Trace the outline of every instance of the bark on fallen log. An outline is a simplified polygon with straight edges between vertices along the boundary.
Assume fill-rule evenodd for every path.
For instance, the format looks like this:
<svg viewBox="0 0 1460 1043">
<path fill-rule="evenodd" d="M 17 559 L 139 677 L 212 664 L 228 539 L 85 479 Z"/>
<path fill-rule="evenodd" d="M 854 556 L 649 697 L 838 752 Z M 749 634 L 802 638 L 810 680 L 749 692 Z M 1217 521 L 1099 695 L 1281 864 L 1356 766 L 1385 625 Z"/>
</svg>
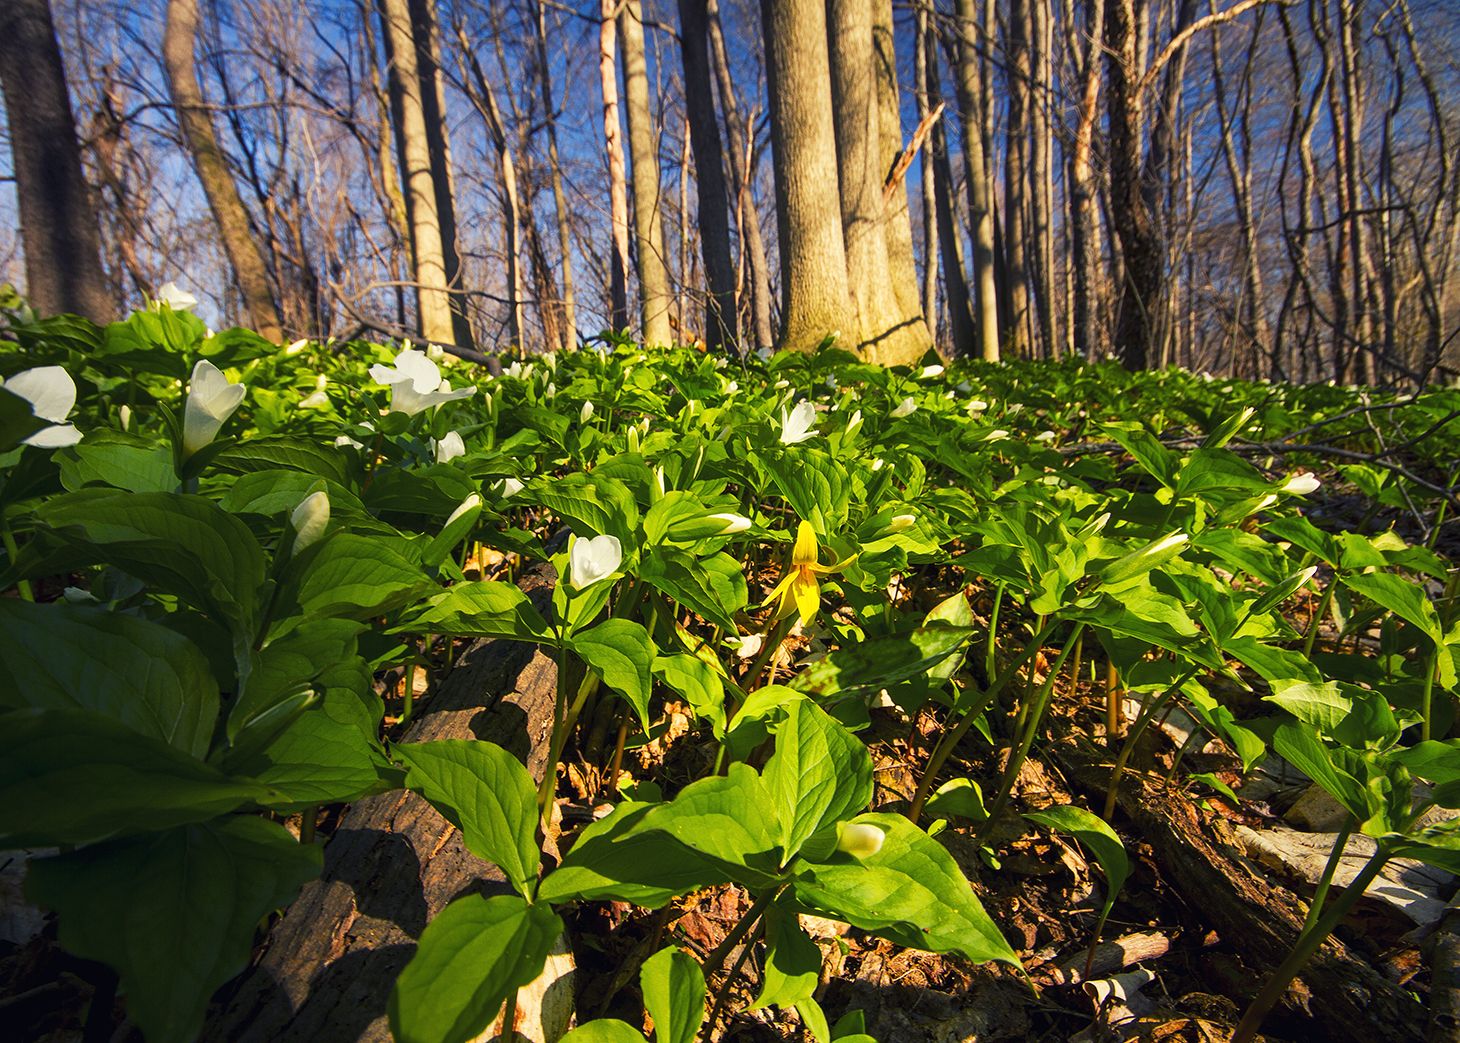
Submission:
<svg viewBox="0 0 1460 1043">
<path fill-rule="evenodd" d="M 1121 784 L 1119 808 L 1152 847 L 1168 878 L 1228 944 L 1237 950 L 1254 970 L 1271 971 L 1285 958 L 1302 925 L 1303 916 L 1292 892 L 1265 881 L 1232 856 L 1230 847 L 1216 836 L 1191 801 L 1181 794 L 1127 773 Z M 1378 1040 L 1422 1040 L 1425 1035 L 1426 1013 L 1423 1006 L 1398 985 L 1384 977 L 1337 938 L 1329 938 L 1300 976 L 1312 995 L 1309 1012 L 1328 1039 L 1368 1043 Z M 1110 779 L 1109 759 L 1082 742 L 1057 745 L 1053 754 L 1074 782 L 1089 793 L 1103 795 Z"/>
<path fill-rule="evenodd" d="M 390 1041 L 385 1008 L 395 979 L 412 956 L 423 927 L 453 899 L 471 892 L 491 894 L 511 892 L 499 870 L 466 851 L 458 832 L 421 797 L 401 790 L 364 799 L 351 806 L 325 848 L 323 876 L 309 885 L 272 930 L 267 950 L 212 1019 L 202 1038 L 254 1043 L 337 1043 Z M 506 641 L 481 641 L 468 649 L 404 738 L 408 742 L 471 737 L 497 743 L 522 759 L 534 778 L 541 780 L 546 764 L 556 684 L 556 664 L 530 646 Z M 519 1024 L 530 1039 L 553 1038 L 565 1028 L 572 1004 L 571 973 L 546 997 L 520 996 L 519 1011 L 533 1021 Z M 553 956 L 561 970 L 571 971 L 571 955 Z M 544 1032 L 539 1023 L 545 1019 L 563 1024 Z"/>
</svg>

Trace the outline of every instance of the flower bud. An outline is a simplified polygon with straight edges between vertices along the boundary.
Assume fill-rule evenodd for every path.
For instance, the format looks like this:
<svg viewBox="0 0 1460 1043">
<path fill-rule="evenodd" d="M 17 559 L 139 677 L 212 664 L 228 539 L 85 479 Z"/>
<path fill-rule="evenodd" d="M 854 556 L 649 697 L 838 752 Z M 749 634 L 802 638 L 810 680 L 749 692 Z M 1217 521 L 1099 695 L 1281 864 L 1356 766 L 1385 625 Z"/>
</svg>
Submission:
<svg viewBox="0 0 1460 1043">
<path fill-rule="evenodd" d="M 449 515 L 443 526 L 443 530 L 448 529 L 458 520 L 466 514 L 480 507 L 483 501 L 479 493 L 472 493 Z"/>
<path fill-rule="evenodd" d="M 246 385 L 229 382 L 226 376 L 212 363 L 201 359 L 193 369 L 184 411 L 183 432 L 183 457 L 189 457 L 213 441 L 222 426 L 238 407 L 246 392 Z"/>
<path fill-rule="evenodd" d="M 878 853 L 881 849 L 885 840 L 885 831 L 879 827 L 868 823 L 846 823 L 841 826 L 838 832 L 837 850 L 859 859 L 867 858 Z"/>
<path fill-rule="evenodd" d="M 119 407 L 119 418 L 122 430 L 125 431 L 129 430 L 132 411 L 128 405 L 124 404 Z"/>
<path fill-rule="evenodd" d="M 1277 489 L 1279 493 L 1298 496 L 1306 496 L 1319 488 L 1322 482 L 1311 472 L 1304 472 L 1290 477 Z"/>
<path fill-rule="evenodd" d="M 1105 568 L 1100 576 L 1100 583 L 1106 586 L 1126 581 L 1149 571 L 1177 555 L 1190 538 L 1182 531 L 1176 531 L 1120 558 Z"/>
<path fill-rule="evenodd" d="M 736 534 L 745 531 L 751 527 L 751 519 L 742 515 L 731 513 L 716 513 L 681 520 L 671 525 L 666 533 L 671 540 L 686 541 Z"/>
<path fill-rule="evenodd" d="M 299 552 L 316 542 L 323 536 L 330 520 L 330 506 L 327 491 L 321 490 L 308 495 L 291 513 L 290 523 L 295 532 L 294 551 Z"/>
<path fill-rule="evenodd" d="M 594 414 L 594 404 L 590 401 L 585 401 L 580 410 L 580 425 L 586 425 Z"/>
</svg>

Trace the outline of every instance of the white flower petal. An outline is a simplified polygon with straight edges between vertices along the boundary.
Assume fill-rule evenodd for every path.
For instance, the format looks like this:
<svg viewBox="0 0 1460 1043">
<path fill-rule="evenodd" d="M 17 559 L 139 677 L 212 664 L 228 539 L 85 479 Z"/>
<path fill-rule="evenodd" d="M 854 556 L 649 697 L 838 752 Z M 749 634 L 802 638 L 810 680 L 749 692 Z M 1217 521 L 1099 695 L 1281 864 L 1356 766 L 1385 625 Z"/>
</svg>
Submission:
<svg viewBox="0 0 1460 1043">
<path fill-rule="evenodd" d="M 622 562 L 621 542 L 613 535 L 605 534 L 587 540 L 579 539 L 575 541 L 570 552 L 569 578 L 573 586 L 581 590 L 613 574 Z"/>
<path fill-rule="evenodd" d="M 77 391 L 74 381 L 66 370 L 59 366 L 45 366 L 25 370 L 10 378 L 3 386 L 12 393 L 30 402 L 35 417 L 60 424 L 66 421 L 75 404 Z"/>
<path fill-rule="evenodd" d="M 433 441 L 435 460 L 438 464 L 446 463 L 454 459 L 465 455 L 466 449 L 463 439 L 459 432 L 449 431 L 440 441 Z"/>
</svg>

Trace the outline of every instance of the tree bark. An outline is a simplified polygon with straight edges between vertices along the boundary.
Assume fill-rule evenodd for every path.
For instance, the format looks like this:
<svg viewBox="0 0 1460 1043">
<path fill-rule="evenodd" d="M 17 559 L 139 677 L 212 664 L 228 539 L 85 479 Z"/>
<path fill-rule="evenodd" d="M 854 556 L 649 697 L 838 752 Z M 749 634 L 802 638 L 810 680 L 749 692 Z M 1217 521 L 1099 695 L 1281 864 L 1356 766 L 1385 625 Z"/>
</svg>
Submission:
<svg viewBox="0 0 1460 1043">
<path fill-rule="evenodd" d="M 1053 194 L 1051 159 L 1053 144 L 1051 112 L 1053 40 L 1051 22 L 1050 0 L 1030 0 L 1030 65 L 1033 76 L 1029 99 L 1031 192 L 1029 196 L 1030 230 L 1033 263 L 1031 269 L 1035 316 L 1040 351 L 1047 359 L 1064 353 L 1057 326 L 1058 315 L 1054 305 L 1055 274 L 1052 214 Z"/>
<path fill-rule="evenodd" d="M 937 293 L 939 277 L 939 255 L 941 247 L 936 200 L 937 192 L 932 140 L 921 166 L 920 189 L 924 260 L 924 269 L 921 290 L 922 309 L 931 334 L 936 342 L 939 335 L 939 317 Z M 936 67 L 930 55 L 930 28 L 927 0 L 918 0 L 916 5 L 914 63 L 917 112 L 920 123 L 928 118 L 932 110 L 930 84 L 930 74 Z"/>
<path fill-rule="evenodd" d="M 708 287 L 705 305 L 705 338 L 708 350 L 739 352 L 738 318 L 735 303 L 735 274 L 731 251 L 728 202 L 720 135 L 714 107 L 708 43 L 708 16 L 705 0 L 679 0 L 682 60 L 689 136 L 695 162 L 700 246 Z"/>
<path fill-rule="evenodd" d="M 198 0 L 169 0 L 163 44 L 163 53 L 172 100 L 180 128 L 231 265 L 252 327 L 262 336 L 277 343 L 284 338 L 266 264 L 250 229 L 250 220 L 217 139 L 197 77 L 194 49 L 199 19 Z"/>
<path fill-rule="evenodd" d="M 995 246 L 991 194 L 986 169 L 982 128 L 984 120 L 976 43 L 978 19 L 976 0 L 957 0 L 956 7 L 958 32 L 957 89 L 964 131 L 962 140 L 972 233 L 972 264 L 975 292 L 975 324 L 981 356 L 985 361 L 998 361 L 1000 357 L 999 314 L 995 276 Z"/>
<path fill-rule="evenodd" d="M 615 24 L 619 9 L 616 0 L 600 0 L 599 69 L 603 106 L 603 120 L 609 180 L 610 198 L 611 246 L 609 259 L 610 325 L 616 332 L 628 329 L 627 281 L 629 261 L 629 236 L 626 173 L 618 103 Z"/>
<path fill-rule="evenodd" d="M 549 170 L 557 225 L 562 272 L 562 349 L 571 350 L 577 343 L 575 292 L 573 272 L 571 229 L 558 151 L 557 132 L 557 113 L 555 109 L 548 60 L 546 19 L 542 0 L 533 0 L 537 68 L 547 134 Z"/>
<path fill-rule="evenodd" d="M 41 314 L 75 313 L 100 324 L 110 320 L 116 312 L 101 263 L 99 226 L 83 173 L 63 64 L 48 0 L 7 0 L 0 8 L 0 79 L 5 95 L 19 221 L 25 259 L 27 292 L 31 305 Z"/>
<path fill-rule="evenodd" d="M 1028 140 L 1032 74 L 1028 38 L 1028 0 L 1013 0 L 1008 7 L 1005 41 L 1006 65 L 1005 76 L 1008 111 L 1005 152 L 1003 226 L 1004 265 L 1006 274 L 1006 292 L 1009 308 L 1001 332 L 1006 346 L 1018 358 L 1029 352 L 1029 259 L 1030 232 L 1026 224 L 1030 172 Z"/>
<path fill-rule="evenodd" d="M 1077 125 L 1070 161 L 1070 183 L 1069 192 L 1071 259 L 1073 274 L 1072 312 L 1075 353 L 1088 360 L 1094 360 L 1098 349 L 1095 297 L 1099 283 L 1100 257 L 1101 253 L 1096 224 L 1096 187 L 1093 175 L 1091 158 L 1101 79 L 1101 43 L 1103 36 L 1104 0 L 1085 0 L 1085 32 L 1091 42 L 1085 56 L 1083 92 L 1079 104 Z"/>
<path fill-rule="evenodd" d="M 937 223 L 943 287 L 954 356 L 975 358 L 979 345 L 972 300 L 965 272 L 961 243 L 962 233 L 956 220 L 951 167 L 948 153 L 946 128 L 941 120 L 932 127 L 929 142 L 929 161 L 934 177 L 933 198 Z M 941 82 L 937 63 L 938 49 L 934 26 L 929 25 L 925 56 L 928 65 L 927 82 L 934 85 Z"/>
<path fill-rule="evenodd" d="M 756 203 L 752 189 L 753 175 L 752 165 L 753 147 L 751 131 L 738 106 L 718 12 L 718 0 L 707 0 L 706 7 L 711 54 L 725 124 L 731 180 L 742 258 L 745 262 L 748 276 L 752 335 L 757 348 L 768 348 L 774 343 L 773 302 L 768 262 Z"/>
<path fill-rule="evenodd" d="M 811 351 L 830 333 L 851 329 L 856 317 L 852 309 L 838 188 L 836 132 L 834 128 L 825 8 L 820 0 L 761 0 L 766 48 L 781 269 L 782 315 L 778 345 L 785 350 Z"/>
<path fill-rule="evenodd" d="M 658 138 L 649 97 L 642 10 L 639 0 L 623 0 L 617 20 L 619 43 L 622 52 L 624 99 L 633 189 L 633 210 L 640 297 L 641 337 L 645 344 L 668 345 L 674 340 L 670 320 L 671 295 L 664 241 L 658 158 Z"/>
<path fill-rule="evenodd" d="M 451 305 L 441 224 L 416 48 L 408 0 L 378 0 L 392 77 L 393 113 L 397 120 L 396 132 L 410 226 L 420 335 L 429 342 L 455 343 L 456 331 Z"/>
<path fill-rule="evenodd" d="M 883 196 L 883 159 L 872 9 L 866 0 L 832 0 L 827 4 L 831 78 L 840 202 L 847 272 L 859 330 L 858 346 L 866 359 L 887 365 L 909 364 L 921 356 L 929 346 L 921 316 L 903 313 L 894 284 L 898 279 L 891 262 Z"/>
</svg>

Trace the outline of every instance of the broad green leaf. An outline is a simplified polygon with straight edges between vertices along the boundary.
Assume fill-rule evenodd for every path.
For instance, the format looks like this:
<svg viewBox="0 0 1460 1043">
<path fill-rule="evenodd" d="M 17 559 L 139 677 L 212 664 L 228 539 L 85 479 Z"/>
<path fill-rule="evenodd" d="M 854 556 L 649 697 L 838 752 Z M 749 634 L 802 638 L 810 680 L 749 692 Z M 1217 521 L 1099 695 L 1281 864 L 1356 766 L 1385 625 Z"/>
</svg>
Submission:
<svg viewBox="0 0 1460 1043">
<path fill-rule="evenodd" d="M 559 1043 L 645 1043 L 645 1038 L 641 1032 L 621 1020 L 615 1019 L 595 1019 L 580 1026 L 562 1037 Z"/>
<path fill-rule="evenodd" d="M 349 459 L 342 448 L 327 445 L 316 439 L 285 437 L 255 437 L 230 446 L 213 459 L 212 464 L 220 470 L 242 473 L 274 469 L 288 469 L 342 484 L 348 483 Z"/>
<path fill-rule="evenodd" d="M 828 863 L 802 863 L 793 877 L 794 892 L 799 902 L 904 946 L 938 952 L 958 952 L 974 962 L 1001 961 L 1018 967 L 1018 957 L 980 904 L 954 860 L 938 842 L 899 815 L 873 813 L 860 816 L 854 822 L 873 825 L 885 831 L 885 841 L 877 853 L 861 859 L 841 854 Z"/>
<path fill-rule="evenodd" d="M 680 653 L 669 656 L 657 656 L 652 663 L 652 674 L 688 701 L 698 718 L 709 722 L 716 736 L 723 736 L 725 729 L 725 703 L 724 688 L 714 669 L 697 657 L 686 653 Z"/>
<path fill-rule="evenodd" d="M 574 634 L 568 645 L 585 663 L 602 676 L 604 683 L 624 696 L 634 708 L 645 731 L 649 729 L 649 700 L 651 692 L 651 670 L 656 654 L 653 643 L 642 624 L 624 619 L 610 619 L 590 629 Z"/>
<path fill-rule="evenodd" d="M 811 996 L 819 982 L 822 960 L 821 949 L 800 927 L 797 914 L 773 902 L 765 911 L 764 918 L 767 950 L 761 989 L 750 1010 L 772 1005 L 788 1008 Z"/>
<path fill-rule="evenodd" d="M 103 436 L 92 436 L 85 442 L 57 455 L 63 486 L 73 491 L 89 485 L 102 485 L 133 492 L 169 492 L 177 490 L 178 482 L 172 450 L 168 445 L 143 442 L 110 432 Z"/>
<path fill-rule="evenodd" d="M 772 820 L 786 859 L 794 855 L 814 832 L 858 813 L 870 802 L 873 790 L 871 758 L 864 744 L 808 699 L 792 703 L 775 732 L 775 752 L 765 766 L 763 781 L 772 803 L 762 812 Z"/>
<path fill-rule="evenodd" d="M 727 555 L 719 554 L 707 559 L 698 559 L 684 549 L 657 545 L 646 552 L 639 566 L 640 578 L 705 620 L 732 632 L 737 629 L 733 614 L 747 605 L 748 592 L 738 564 Z M 720 558 L 731 562 L 732 570 L 728 571 L 721 567 Z"/>
<path fill-rule="evenodd" d="M 309 620 L 335 616 L 353 619 L 367 619 L 407 604 L 427 583 L 418 567 L 381 540 L 348 533 L 336 533 L 309 547 L 291 562 L 277 596 L 281 603 L 291 606 L 286 618 Z"/>
<path fill-rule="evenodd" d="M 235 702 L 228 719 L 227 734 L 230 740 L 235 739 L 243 728 L 285 700 L 303 691 L 313 690 L 321 674 L 343 663 L 357 660 L 357 639 L 363 626 L 357 621 L 326 618 L 308 621 L 285 634 L 275 638 L 252 655 L 244 693 Z"/>
<path fill-rule="evenodd" d="M 81 709 L 105 715 L 144 735 L 157 739 L 200 759 L 208 752 L 219 709 L 219 691 L 205 656 L 191 642 L 174 631 L 140 617 L 58 602 L 38 605 L 17 598 L 0 600 L 0 668 L 12 682 L 0 695 L 0 704 L 10 708 Z"/>
<path fill-rule="evenodd" d="M 151 1043 L 187 1043 L 198 1036 L 212 992 L 247 966 L 260 920 L 291 901 L 301 886 L 320 872 L 320 847 L 300 844 L 280 826 L 257 817 L 238 816 L 105 842 L 30 863 L 25 890 L 30 899 L 60 913 L 59 942 L 74 956 L 101 961 L 117 971 L 129 1015 Z"/>
<path fill-rule="evenodd" d="M 1340 577 L 1344 585 L 1386 609 L 1417 628 L 1438 647 L 1445 644 L 1444 629 L 1434 607 L 1421 586 L 1392 573 L 1375 572 L 1360 574 L 1347 574 Z M 1457 681 L 1453 658 L 1442 655 L 1436 661 L 1439 668 L 1438 681 L 1442 687 L 1451 688 Z"/>
<path fill-rule="evenodd" d="M 202 821 L 271 795 L 269 789 L 250 779 L 230 777 L 158 739 L 143 735 L 108 717 L 82 710 L 27 709 L 0 713 L 0 849 L 86 843 L 127 832 L 159 830 Z"/>
<path fill-rule="evenodd" d="M 973 635 L 975 628 L 939 624 L 919 628 L 905 633 L 844 646 L 802 670 L 791 683 L 796 690 L 823 695 L 837 694 L 841 692 L 874 690 L 926 674 L 960 650 Z"/>
<path fill-rule="evenodd" d="M 661 950 L 645 962 L 639 974 L 645 1007 L 654 1022 L 656 1043 L 694 1043 L 705 1015 L 706 986 L 701 968 L 695 959 L 675 946 Z"/>
<path fill-rule="evenodd" d="M 1431 740 L 1418 743 L 1407 749 L 1397 751 L 1392 755 L 1414 775 L 1437 785 L 1460 781 L 1460 740 L 1452 740 L 1445 742 Z"/>
<path fill-rule="evenodd" d="M 473 581 L 457 584 L 428 600 L 424 608 L 410 615 L 396 631 L 421 632 L 426 631 L 468 636 L 499 637 L 546 643 L 554 638 L 551 627 L 521 590 L 516 585 L 498 581 Z"/>
<path fill-rule="evenodd" d="M 1286 683 L 1273 682 L 1273 693 L 1265 697 L 1265 701 L 1279 705 L 1301 721 L 1325 733 L 1330 733 L 1352 710 L 1352 700 L 1341 692 L 1339 682 L 1326 681 L 1321 683 L 1301 682 Z"/>
<path fill-rule="evenodd" d="M 339 483 L 300 471 L 276 468 L 247 473 L 231 483 L 220 499 L 220 505 L 230 513 L 255 515 L 272 518 L 292 512 L 306 496 L 321 488 L 327 493 L 333 519 L 362 519 L 366 517 L 364 506 L 355 495 Z"/>
<path fill-rule="evenodd" d="M 670 803 L 658 806 L 644 818 L 640 828 L 662 830 L 715 863 L 721 864 L 734 880 L 756 888 L 771 882 L 778 867 L 776 825 L 763 811 L 771 805 L 771 793 L 761 777 L 747 765 L 738 762 L 731 765 L 726 775 L 704 778 L 686 787 Z"/>
<path fill-rule="evenodd" d="M 984 822 L 988 817 L 981 790 L 975 781 L 966 778 L 951 780 L 940 787 L 927 802 L 925 810 L 928 817 L 933 818 L 957 816 L 976 822 Z"/>
<path fill-rule="evenodd" d="M 1105 430 L 1110 436 L 1130 453 L 1146 472 L 1168 487 L 1173 486 L 1180 466 L 1180 457 L 1167 448 L 1142 424 L 1130 422 L 1106 424 Z"/>
<path fill-rule="evenodd" d="M 1118 894 L 1130 874 L 1130 863 L 1123 845 L 1118 836 L 1106 822 L 1089 811 L 1075 806 L 1060 806 L 1025 813 L 1024 817 L 1047 828 L 1073 836 L 1092 851 L 1106 876 L 1107 892 L 1101 919 L 1107 916 Z"/>
<path fill-rule="evenodd" d="M 525 499 L 537 501 L 562 517 L 578 523 L 585 530 L 598 534 L 611 534 L 618 537 L 626 550 L 636 544 L 634 537 L 639 521 L 638 506 L 627 486 L 617 479 L 582 473 L 574 473 L 566 476 L 534 483 L 520 495 Z"/>
<path fill-rule="evenodd" d="M 233 626 L 237 633 L 250 637 L 258 611 L 258 592 L 264 578 L 264 553 L 246 526 L 209 500 L 194 495 L 89 489 L 52 499 L 36 512 L 37 523 L 71 545 L 85 561 L 107 563 L 181 598 L 197 608 Z"/>
<path fill-rule="evenodd" d="M 483 741 L 444 740 L 392 746 L 393 754 L 407 765 L 406 787 L 420 793 L 462 832 L 463 841 L 474 854 L 497 865 L 520 894 L 529 895 L 537 874 L 540 857 L 536 837 L 537 820 L 536 789 L 525 767 L 502 747 Z"/>
<path fill-rule="evenodd" d="M 1363 783 L 1336 765 L 1330 752 L 1310 726 L 1294 722 L 1288 722 L 1279 726 L 1274 732 L 1272 744 L 1274 750 L 1314 781 L 1362 823 L 1369 818 L 1373 810 Z"/>
<path fill-rule="evenodd" d="M 398 1043 L 467 1043 L 487 1029 L 511 993 L 537 978 L 553 945 L 563 930 L 562 920 L 545 904 L 529 905 L 519 896 L 505 895 L 488 898 L 473 893 L 451 903 L 426 926 L 415 954 L 397 979 L 388 1004 L 390 1028 Z"/>
</svg>

